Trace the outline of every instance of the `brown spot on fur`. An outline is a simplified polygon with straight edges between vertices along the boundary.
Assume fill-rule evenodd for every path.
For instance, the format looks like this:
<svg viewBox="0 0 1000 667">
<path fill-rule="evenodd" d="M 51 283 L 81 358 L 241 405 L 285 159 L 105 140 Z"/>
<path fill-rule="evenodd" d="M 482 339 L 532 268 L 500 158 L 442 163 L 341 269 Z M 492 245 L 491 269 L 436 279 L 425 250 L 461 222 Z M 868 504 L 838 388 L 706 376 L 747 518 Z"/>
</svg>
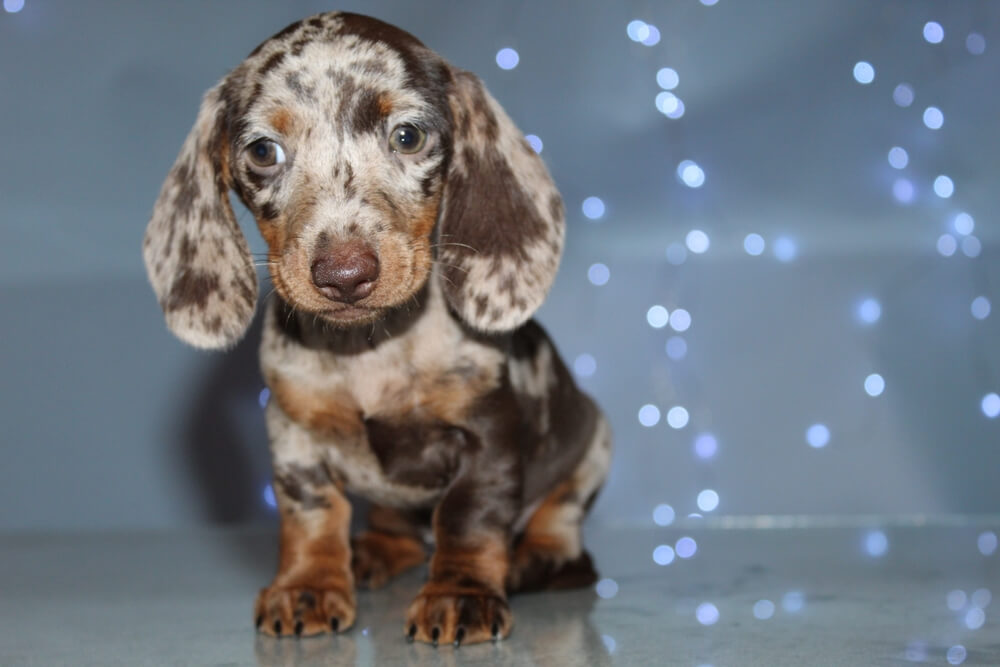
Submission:
<svg viewBox="0 0 1000 667">
<path fill-rule="evenodd" d="M 268 380 L 271 396 L 287 416 L 297 423 L 315 432 L 328 435 L 348 436 L 359 434 L 363 429 L 360 409 L 349 394 L 342 392 L 324 392 L 305 389 L 297 383 L 273 374 Z"/>
<path fill-rule="evenodd" d="M 172 286 L 163 307 L 166 313 L 184 308 L 193 307 L 204 310 L 207 305 L 208 298 L 219 290 L 219 278 L 218 274 L 189 269 L 176 278 Z"/>
<path fill-rule="evenodd" d="M 272 127 L 280 133 L 286 136 L 291 131 L 294 120 L 292 113 L 287 109 L 283 108 L 279 108 L 272 113 L 268 119 Z"/>
<path fill-rule="evenodd" d="M 276 52 L 269 57 L 258 71 L 258 76 L 262 77 L 280 65 L 286 56 L 286 52 L 282 50 Z"/>
</svg>

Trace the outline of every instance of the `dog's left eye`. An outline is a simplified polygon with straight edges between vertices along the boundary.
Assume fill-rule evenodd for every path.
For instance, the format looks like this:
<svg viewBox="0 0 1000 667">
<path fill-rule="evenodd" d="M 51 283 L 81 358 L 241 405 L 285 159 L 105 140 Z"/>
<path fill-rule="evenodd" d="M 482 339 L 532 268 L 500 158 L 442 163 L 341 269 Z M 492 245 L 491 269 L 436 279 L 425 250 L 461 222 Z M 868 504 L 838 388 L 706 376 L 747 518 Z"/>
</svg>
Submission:
<svg viewBox="0 0 1000 667">
<path fill-rule="evenodd" d="M 413 154 L 419 152 L 423 147 L 426 141 L 426 134 L 423 130 L 411 125 L 399 125 L 392 130 L 389 139 L 390 148 L 395 152 L 406 154 Z"/>
<path fill-rule="evenodd" d="M 254 166 L 265 169 L 285 163 L 285 155 L 283 150 L 280 145 L 273 141 L 268 139 L 260 139 L 250 144 L 247 149 L 247 153 Z"/>
</svg>

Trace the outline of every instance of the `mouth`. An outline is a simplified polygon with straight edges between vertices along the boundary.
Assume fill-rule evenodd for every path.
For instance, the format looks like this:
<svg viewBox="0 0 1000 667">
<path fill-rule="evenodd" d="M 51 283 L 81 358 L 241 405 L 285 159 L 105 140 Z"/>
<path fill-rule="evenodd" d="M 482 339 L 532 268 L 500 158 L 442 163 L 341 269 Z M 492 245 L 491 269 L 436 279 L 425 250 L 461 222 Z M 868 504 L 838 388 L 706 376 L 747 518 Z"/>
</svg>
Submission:
<svg viewBox="0 0 1000 667">
<path fill-rule="evenodd" d="M 341 325 L 362 324 L 370 322 L 378 317 L 379 313 L 378 309 L 353 306 L 343 306 L 345 307 L 334 309 L 327 309 L 318 313 L 321 317 L 331 323 Z"/>
</svg>

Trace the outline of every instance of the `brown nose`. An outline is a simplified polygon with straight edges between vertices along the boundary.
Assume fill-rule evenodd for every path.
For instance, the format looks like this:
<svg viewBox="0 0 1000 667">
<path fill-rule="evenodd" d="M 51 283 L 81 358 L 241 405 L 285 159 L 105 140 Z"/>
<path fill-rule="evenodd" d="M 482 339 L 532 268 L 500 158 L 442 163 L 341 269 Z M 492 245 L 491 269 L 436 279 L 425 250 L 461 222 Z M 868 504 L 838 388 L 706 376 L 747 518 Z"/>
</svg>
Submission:
<svg viewBox="0 0 1000 667">
<path fill-rule="evenodd" d="M 360 241 L 350 241 L 333 247 L 314 260 L 311 266 L 312 279 L 315 286 L 326 296 L 332 300 L 345 303 L 354 303 L 370 294 L 379 275 L 379 262 L 377 257 L 368 245 Z"/>
</svg>

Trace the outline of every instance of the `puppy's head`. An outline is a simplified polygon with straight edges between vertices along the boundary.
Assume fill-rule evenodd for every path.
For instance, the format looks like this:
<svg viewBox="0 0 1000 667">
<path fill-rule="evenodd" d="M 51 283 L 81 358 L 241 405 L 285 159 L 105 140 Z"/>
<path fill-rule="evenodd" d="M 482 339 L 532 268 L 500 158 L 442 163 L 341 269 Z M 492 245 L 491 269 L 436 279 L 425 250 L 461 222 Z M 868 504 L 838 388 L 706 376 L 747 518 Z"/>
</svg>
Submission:
<svg viewBox="0 0 1000 667">
<path fill-rule="evenodd" d="M 254 215 L 269 248 L 268 265 L 277 292 L 296 308 L 341 326 L 368 323 L 409 300 L 425 283 L 435 262 L 450 308 L 471 327 L 489 333 L 518 327 L 539 307 L 555 275 L 563 242 L 563 205 L 544 165 L 476 77 L 452 67 L 406 32 L 370 18 L 331 12 L 294 24 L 264 43 L 205 96 L 196 121 L 159 196 L 143 242 L 145 263 L 172 332 L 198 347 L 224 347 L 239 341 L 252 317 L 258 291 L 253 261 L 230 207 L 228 193 L 232 188 Z"/>
</svg>

